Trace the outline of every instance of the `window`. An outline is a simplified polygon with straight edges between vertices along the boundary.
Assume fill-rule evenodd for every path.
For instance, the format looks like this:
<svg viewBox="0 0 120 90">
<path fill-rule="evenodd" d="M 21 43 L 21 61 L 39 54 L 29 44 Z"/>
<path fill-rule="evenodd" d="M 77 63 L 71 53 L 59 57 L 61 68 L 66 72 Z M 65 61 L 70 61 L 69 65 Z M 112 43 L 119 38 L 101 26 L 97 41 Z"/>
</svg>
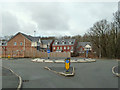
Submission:
<svg viewBox="0 0 120 90">
<path fill-rule="evenodd" d="M 17 45 L 16 41 L 15 43 L 14 41 L 14 46 Z"/>
<path fill-rule="evenodd" d="M 69 44 L 71 44 L 71 41 L 69 41 Z"/>
<path fill-rule="evenodd" d="M 62 47 L 59 48 L 62 50 Z"/>
<path fill-rule="evenodd" d="M 70 48 L 73 49 L 73 46 Z"/>
<path fill-rule="evenodd" d="M 56 45 L 60 43 L 56 40 L 55 43 Z"/>
<path fill-rule="evenodd" d="M 55 47 L 52 48 L 55 50 Z"/>
<path fill-rule="evenodd" d="M 69 46 L 66 48 L 69 49 Z"/>
<path fill-rule="evenodd" d="M 66 47 L 63 48 L 66 49 Z"/>
<path fill-rule="evenodd" d="M 63 40 L 62 39 L 62 44 L 66 44 L 67 43 Z"/>
<path fill-rule="evenodd" d="M 22 46 L 22 42 L 20 42 L 21 47 Z"/>
<path fill-rule="evenodd" d="M 80 51 L 83 51 L 82 47 L 81 49 L 80 47 Z"/>
<path fill-rule="evenodd" d="M 59 50 L 59 47 L 57 47 L 57 50 Z"/>
<path fill-rule="evenodd" d="M 73 53 L 73 51 L 70 52 Z"/>
</svg>

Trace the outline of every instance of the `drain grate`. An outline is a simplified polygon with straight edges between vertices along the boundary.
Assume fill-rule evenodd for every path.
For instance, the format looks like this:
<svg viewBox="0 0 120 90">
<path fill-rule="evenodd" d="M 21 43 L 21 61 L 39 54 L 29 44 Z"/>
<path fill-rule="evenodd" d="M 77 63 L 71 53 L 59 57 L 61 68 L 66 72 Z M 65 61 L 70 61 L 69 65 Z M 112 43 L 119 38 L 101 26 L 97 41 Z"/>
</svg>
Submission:
<svg viewBox="0 0 120 90">
<path fill-rule="evenodd" d="M 22 82 L 29 82 L 29 80 L 22 80 Z"/>
</svg>

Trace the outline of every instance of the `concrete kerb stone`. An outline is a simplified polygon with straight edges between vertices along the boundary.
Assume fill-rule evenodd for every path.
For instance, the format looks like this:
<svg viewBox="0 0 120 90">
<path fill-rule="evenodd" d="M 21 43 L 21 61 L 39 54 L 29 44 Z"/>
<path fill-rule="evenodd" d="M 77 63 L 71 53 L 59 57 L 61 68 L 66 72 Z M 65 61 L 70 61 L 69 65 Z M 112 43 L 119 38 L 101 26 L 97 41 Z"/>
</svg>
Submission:
<svg viewBox="0 0 120 90">
<path fill-rule="evenodd" d="M 113 68 L 112 66 L 112 73 L 118 77 L 120 77 L 120 74 L 119 73 L 115 73 L 114 71 L 115 67 L 116 67 L 118 66 L 114 66 Z"/>
<path fill-rule="evenodd" d="M 55 60 L 55 63 L 65 63 L 65 61 L 63 60 Z"/>
<path fill-rule="evenodd" d="M 1 66 L 4 68 L 8 69 L 9 70 L 19 78 L 19 83 L 17 89 L 18 90 L 20 90 L 22 86 L 22 80 L 21 76 L 20 76 L 17 74 L 12 70 L 6 67 Z"/>
<path fill-rule="evenodd" d="M 53 60 L 44 60 L 44 62 L 49 63 L 53 63 Z"/>
<path fill-rule="evenodd" d="M 67 77 L 68 76 L 74 76 L 75 75 L 75 71 L 73 66 L 73 70 L 72 74 L 67 74 L 63 72 L 58 72 L 53 70 L 48 67 L 45 67 L 43 68 L 53 72 L 57 74 L 62 75 Z"/>
<path fill-rule="evenodd" d="M 30 60 L 33 62 L 39 62 L 43 63 L 41 62 L 50 63 L 65 63 L 65 61 L 63 60 L 58 60 L 52 61 L 54 60 L 48 60 L 36 58 L 37 59 Z M 87 59 L 82 59 L 78 60 L 72 60 L 69 62 L 74 63 L 87 63 L 96 62 L 96 60 L 92 59 L 94 60 L 90 59 L 91 60 Z"/>
<path fill-rule="evenodd" d="M 44 59 L 41 59 L 38 58 L 30 60 L 33 62 L 40 62 L 38 63 L 43 62 L 44 62 Z"/>
</svg>

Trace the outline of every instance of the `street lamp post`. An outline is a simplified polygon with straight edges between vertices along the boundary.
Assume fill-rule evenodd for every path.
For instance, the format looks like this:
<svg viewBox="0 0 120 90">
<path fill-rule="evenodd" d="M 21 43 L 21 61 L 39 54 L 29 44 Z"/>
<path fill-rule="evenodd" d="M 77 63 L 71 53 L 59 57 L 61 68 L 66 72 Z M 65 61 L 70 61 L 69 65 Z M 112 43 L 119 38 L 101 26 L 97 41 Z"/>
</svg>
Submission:
<svg viewBox="0 0 120 90">
<path fill-rule="evenodd" d="M 100 39 L 100 34 L 99 36 L 99 58 L 101 58 L 101 50 Z"/>
<path fill-rule="evenodd" d="M 35 47 L 35 35 L 36 31 L 34 31 L 34 49 Z M 34 59 L 35 57 L 35 51 L 33 51 L 34 55 Z"/>
</svg>

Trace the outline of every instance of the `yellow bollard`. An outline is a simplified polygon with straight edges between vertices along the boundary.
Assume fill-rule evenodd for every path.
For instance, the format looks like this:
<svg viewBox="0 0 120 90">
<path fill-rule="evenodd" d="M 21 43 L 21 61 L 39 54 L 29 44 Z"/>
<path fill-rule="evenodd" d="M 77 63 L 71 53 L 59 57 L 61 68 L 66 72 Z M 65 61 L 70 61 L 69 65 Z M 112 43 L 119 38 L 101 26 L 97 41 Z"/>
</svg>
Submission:
<svg viewBox="0 0 120 90">
<path fill-rule="evenodd" d="M 68 72 L 68 71 L 70 67 L 70 58 L 66 58 L 68 59 L 65 59 L 65 68 L 67 72 Z"/>
<path fill-rule="evenodd" d="M 10 55 L 8 55 L 8 60 L 10 57 Z"/>
</svg>

